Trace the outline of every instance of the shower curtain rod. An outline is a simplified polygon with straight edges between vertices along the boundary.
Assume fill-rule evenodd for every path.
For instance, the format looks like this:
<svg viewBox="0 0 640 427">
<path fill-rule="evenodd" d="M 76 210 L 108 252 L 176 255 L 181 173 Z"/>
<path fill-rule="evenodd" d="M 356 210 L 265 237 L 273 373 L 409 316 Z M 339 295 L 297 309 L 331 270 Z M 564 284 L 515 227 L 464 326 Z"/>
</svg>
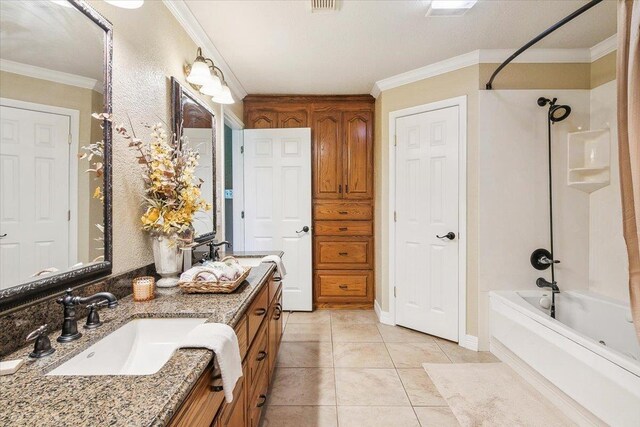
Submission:
<svg viewBox="0 0 640 427">
<path fill-rule="evenodd" d="M 514 59 L 536 43 L 564 25 L 580 15 L 603 1 L 604 0 L 591 0 L 591 1 L 564 18 L 534 38 L 519 49 L 506 60 L 494 71 L 486 85 L 486 90 L 492 90 L 492 84 L 495 78 L 504 67 L 514 60 Z"/>
</svg>

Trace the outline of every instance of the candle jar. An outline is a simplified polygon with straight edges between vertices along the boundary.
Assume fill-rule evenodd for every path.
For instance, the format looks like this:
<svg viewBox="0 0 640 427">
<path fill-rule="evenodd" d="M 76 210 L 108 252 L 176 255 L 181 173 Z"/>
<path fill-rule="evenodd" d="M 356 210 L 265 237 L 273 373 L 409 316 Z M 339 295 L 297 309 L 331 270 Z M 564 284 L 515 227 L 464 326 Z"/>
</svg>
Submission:
<svg viewBox="0 0 640 427">
<path fill-rule="evenodd" d="M 133 300 L 139 302 L 144 301 L 148 301 L 154 299 L 155 285 L 155 278 L 151 276 L 144 276 L 133 279 Z"/>
</svg>

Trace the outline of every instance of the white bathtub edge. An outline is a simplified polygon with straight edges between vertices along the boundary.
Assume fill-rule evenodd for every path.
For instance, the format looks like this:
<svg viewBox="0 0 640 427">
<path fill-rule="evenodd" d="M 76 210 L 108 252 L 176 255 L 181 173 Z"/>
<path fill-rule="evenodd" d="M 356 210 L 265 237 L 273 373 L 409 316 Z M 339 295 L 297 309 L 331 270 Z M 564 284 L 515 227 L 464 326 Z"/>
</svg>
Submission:
<svg viewBox="0 0 640 427">
<path fill-rule="evenodd" d="M 606 426 L 607 424 L 602 421 L 536 371 L 511 351 L 497 339 L 492 337 L 490 340 L 490 351 L 503 362 L 513 369 L 517 373 L 528 383 L 547 398 L 552 404 L 577 425 L 583 427 Z"/>
</svg>

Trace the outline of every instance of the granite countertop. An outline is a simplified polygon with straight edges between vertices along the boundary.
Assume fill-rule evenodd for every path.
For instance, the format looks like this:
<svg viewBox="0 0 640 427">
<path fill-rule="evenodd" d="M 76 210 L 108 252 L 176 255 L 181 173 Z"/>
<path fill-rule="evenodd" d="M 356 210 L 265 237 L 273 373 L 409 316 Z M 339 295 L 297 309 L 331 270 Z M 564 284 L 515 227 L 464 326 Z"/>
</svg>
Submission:
<svg viewBox="0 0 640 427">
<path fill-rule="evenodd" d="M 27 360 L 22 368 L 14 375 L 0 376 L 0 425 L 13 426 L 65 426 L 159 426 L 167 424 L 213 357 L 213 352 L 203 349 L 179 349 L 169 361 L 155 374 L 136 376 L 45 376 L 49 372 L 132 319 L 156 317 L 207 317 L 209 322 L 217 322 L 235 326 L 275 268 L 274 263 L 263 263 L 252 269 L 245 283 L 232 294 L 184 294 L 178 288 L 158 289 L 154 300 L 146 302 L 134 302 L 131 295 L 121 299 L 116 309 L 102 309 L 100 313 L 104 326 L 91 331 L 80 328 L 85 319 L 78 319 L 79 328 L 84 335 L 78 340 L 64 345 L 54 341 L 61 331 L 55 331 L 49 335 L 56 352 L 40 360 Z M 30 345 L 9 355 L 6 360 L 26 358 L 31 350 Z M 253 256 L 266 255 L 263 251 Z"/>
</svg>

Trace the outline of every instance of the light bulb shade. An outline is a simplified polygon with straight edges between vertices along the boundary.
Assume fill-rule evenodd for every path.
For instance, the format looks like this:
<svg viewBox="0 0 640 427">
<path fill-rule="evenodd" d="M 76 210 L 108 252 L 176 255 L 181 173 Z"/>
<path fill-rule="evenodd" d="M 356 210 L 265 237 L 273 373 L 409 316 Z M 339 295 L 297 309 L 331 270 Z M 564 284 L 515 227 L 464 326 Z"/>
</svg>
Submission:
<svg viewBox="0 0 640 427">
<path fill-rule="evenodd" d="M 105 2 L 114 6 L 127 9 L 135 9 L 139 8 L 143 5 L 144 1 L 145 0 L 105 0 Z"/>
<path fill-rule="evenodd" d="M 210 81 L 212 76 L 208 65 L 206 62 L 197 59 L 192 65 L 189 74 L 186 78 L 187 82 L 197 85 L 203 85 Z"/>
<path fill-rule="evenodd" d="M 222 83 L 219 77 L 215 75 L 211 74 L 209 79 L 204 83 L 200 89 L 200 93 L 206 95 L 216 97 L 214 96 L 219 96 L 222 92 Z"/>
<path fill-rule="evenodd" d="M 222 89 L 219 95 L 212 98 L 213 102 L 221 104 L 232 104 L 235 102 L 228 86 L 226 86 L 226 84 L 222 86 Z"/>
</svg>

